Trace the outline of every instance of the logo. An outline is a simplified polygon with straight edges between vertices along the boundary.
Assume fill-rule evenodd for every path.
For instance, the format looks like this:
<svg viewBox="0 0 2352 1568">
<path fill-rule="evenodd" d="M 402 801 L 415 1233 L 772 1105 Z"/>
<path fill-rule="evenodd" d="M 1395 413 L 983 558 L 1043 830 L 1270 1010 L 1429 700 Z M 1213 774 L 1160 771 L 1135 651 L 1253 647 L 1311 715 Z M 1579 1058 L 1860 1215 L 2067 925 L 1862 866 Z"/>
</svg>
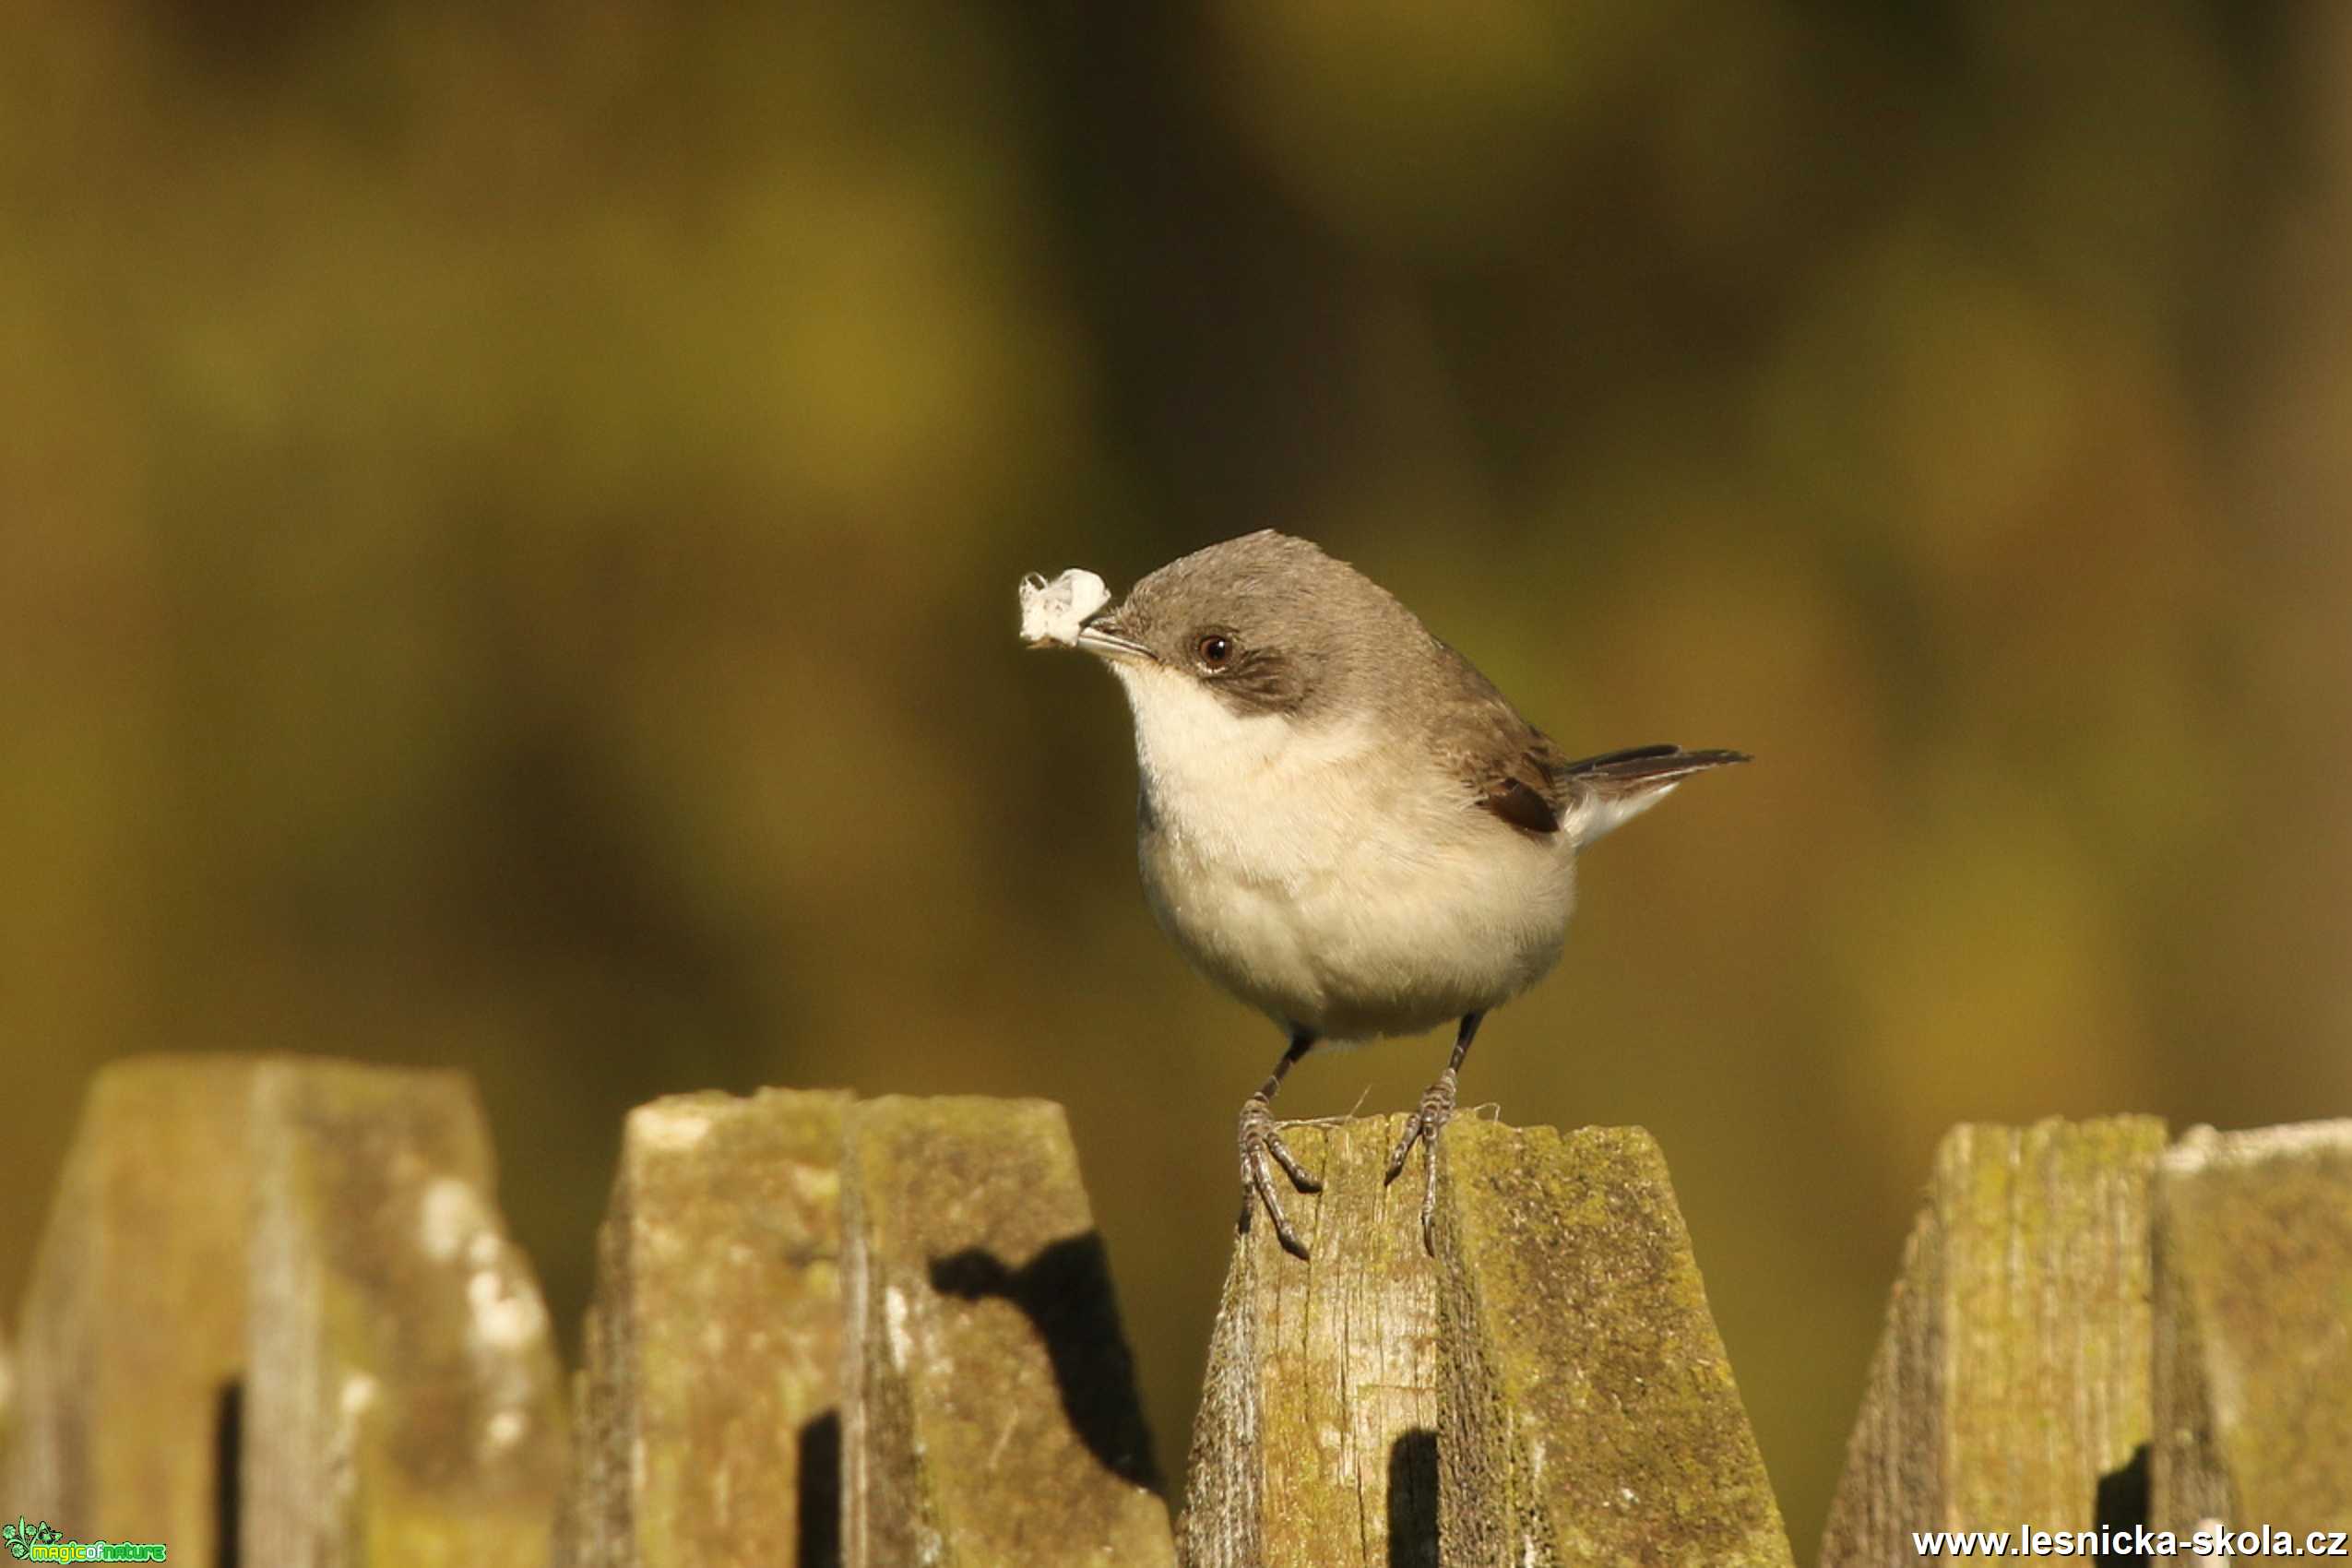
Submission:
<svg viewBox="0 0 2352 1568">
<path fill-rule="evenodd" d="M 21 1517 L 15 1523 L 0 1526 L 0 1539 L 5 1539 L 11 1556 L 18 1559 L 29 1558 L 32 1546 L 58 1543 L 64 1538 L 46 1521 L 30 1526 Z"/>
<path fill-rule="evenodd" d="M 0 1541 L 4 1541 L 11 1559 L 53 1562 L 166 1562 L 168 1550 L 163 1543 L 88 1542 L 67 1539 L 49 1522 L 30 1523 L 21 1516 L 12 1524 L 0 1525 Z"/>
</svg>

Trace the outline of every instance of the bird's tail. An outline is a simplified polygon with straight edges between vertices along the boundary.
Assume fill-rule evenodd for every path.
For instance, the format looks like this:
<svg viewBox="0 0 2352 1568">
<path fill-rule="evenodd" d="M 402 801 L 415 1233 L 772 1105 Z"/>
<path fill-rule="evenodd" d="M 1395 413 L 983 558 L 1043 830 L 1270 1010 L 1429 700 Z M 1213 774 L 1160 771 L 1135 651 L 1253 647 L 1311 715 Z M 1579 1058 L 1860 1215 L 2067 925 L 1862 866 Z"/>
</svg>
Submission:
<svg viewBox="0 0 2352 1568">
<path fill-rule="evenodd" d="M 1561 770 L 1569 799 L 1563 822 L 1580 845 L 1592 842 L 1664 798 L 1682 778 L 1708 769 L 1752 760 L 1745 753 L 1720 749 L 1692 751 L 1666 743 L 1616 751 L 1570 762 Z"/>
</svg>

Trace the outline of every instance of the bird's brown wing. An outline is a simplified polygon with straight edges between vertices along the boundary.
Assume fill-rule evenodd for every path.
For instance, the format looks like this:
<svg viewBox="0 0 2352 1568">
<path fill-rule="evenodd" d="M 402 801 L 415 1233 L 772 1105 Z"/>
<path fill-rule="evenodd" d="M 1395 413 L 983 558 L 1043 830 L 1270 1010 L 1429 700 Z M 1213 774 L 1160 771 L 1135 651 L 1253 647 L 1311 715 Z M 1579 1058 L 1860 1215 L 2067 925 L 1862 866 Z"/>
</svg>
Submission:
<svg viewBox="0 0 2352 1568">
<path fill-rule="evenodd" d="M 1566 759 L 1549 738 L 1505 707 L 1487 728 L 1486 743 L 1466 753 L 1478 805 L 1515 827 L 1537 835 L 1551 835 L 1573 824 L 1582 840 L 1596 837 L 1686 777 L 1701 771 L 1751 760 L 1745 754 L 1721 749 L 1688 750 L 1669 743 L 1633 748 L 1574 760 Z"/>
<path fill-rule="evenodd" d="M 1555 744 L 1517 712 L 1499 691 L 1453 649 L 1438 645 L 1460 674 L 1431 695 L 1430 710 L 1438 753 L 1465 786 L 1472 803 L 1515 829 L 1538 837 L 1559 833 L 1569 799 L 1564 783 L 1565 758 Z"/>
<path fill-rule="evenodd" d="M 1443 695 L 1431 703 L 1437 749 L 1466 785 L 1476 806 L 1519 831 L 1543 837 L 1569 829 L 1584 843 L 1646 807 L 1680 780 L 1696 772 L 1750 760 L 1746 754 L 1727 750 L 1689 750 L 1671 744 L 1645 745 L 1573 760 L 1523 716 L 1466 659 L 1441 643 L 1442 654 L 1453 663 L 1460 677 L 1442 683 Z"/>
<path fill-rule="evenodd" d="M 1541 836 L 1559 832 L 1565 803 L 1557 747 L 1530 725 L 1517 746 L 1500 750 L 1487 758 L 1477 799 L 1478 805 L 1511 826 Z"/>
</svg>

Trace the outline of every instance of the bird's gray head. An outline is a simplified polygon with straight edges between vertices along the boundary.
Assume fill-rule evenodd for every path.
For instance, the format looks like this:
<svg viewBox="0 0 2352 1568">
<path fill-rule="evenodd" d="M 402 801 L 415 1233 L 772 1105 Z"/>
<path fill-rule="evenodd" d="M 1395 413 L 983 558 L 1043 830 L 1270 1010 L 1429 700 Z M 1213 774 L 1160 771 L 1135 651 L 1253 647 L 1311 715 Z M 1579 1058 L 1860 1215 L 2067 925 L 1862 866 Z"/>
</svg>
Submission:
<svg viewBox="0 0 2352 1568">
<path fill-rule="evenodd" d="M 1339 707 L 1348 693 L 1373 673 L 1383 646 L 1395 652 L 1428 638 L 1419 624 L 1386 590 L 1307 540 L 1264 529 L 1183 556 L 1142 578 L 1121 604 L 1088 620 L 1077 645 L 1108 659 L 1134 694 L 1169 680 L 1206 691 L 1234 716 L 1278 715 L 1299 721 L 1315 721 Z"/>
</svg>

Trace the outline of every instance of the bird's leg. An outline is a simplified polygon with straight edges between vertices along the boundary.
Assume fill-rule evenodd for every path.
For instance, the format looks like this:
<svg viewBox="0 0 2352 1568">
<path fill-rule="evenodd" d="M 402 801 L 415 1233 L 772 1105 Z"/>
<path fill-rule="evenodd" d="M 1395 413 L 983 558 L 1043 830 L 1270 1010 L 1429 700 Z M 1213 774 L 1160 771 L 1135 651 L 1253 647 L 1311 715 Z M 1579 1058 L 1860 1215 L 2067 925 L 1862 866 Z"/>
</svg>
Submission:
<svg viewBox="0 0 2352 1568">
<path fill-rule="evenodd" d="M 1281 1167 L 1295 1188 L 1303 1193 L 1320 1193 L 1324 1183 L 1305 1170 L 1279 1136 L 1271 1111 L 1271 1101 L 1290 1067 L 1313 1048 L 1316 1037 L 1301 1029 L 1293 1033 L 1288 1048 L 1262 1087 L 1243 1104 L 1239 1122 L 1239 1146 L 1243 1192 L 1238 1228 L 1247 1232 L 1257 1203 L 1263 1203 L 1283 1249 L 1304 1260 L 1310 1251 L 1291 1229 L 1278 1199 L 1267 1163 L 1269 1155 Z"/>
<path fill-rule="evenodd" d="M 1435 1151 L 1440 1133 L 1455 1111 L 1458 1073 L 1484 1015 L 1474 1012 L 1462 1017 L 1448 1066 L 1424 1092 L 1418 1107 L 1407 1119 L 1405 1129 L 1390 1158 L 1384 1182 L 1393 1182 L 1404 1169 L 1413 1145 L 1419 1140 L 1424 1146 L 1426 1177 L 1421 1211 L 1421 1227 L 1425 1251 L 1433 1255 L 1433 1228 L 1437 1180 Z"/>
</svg>

